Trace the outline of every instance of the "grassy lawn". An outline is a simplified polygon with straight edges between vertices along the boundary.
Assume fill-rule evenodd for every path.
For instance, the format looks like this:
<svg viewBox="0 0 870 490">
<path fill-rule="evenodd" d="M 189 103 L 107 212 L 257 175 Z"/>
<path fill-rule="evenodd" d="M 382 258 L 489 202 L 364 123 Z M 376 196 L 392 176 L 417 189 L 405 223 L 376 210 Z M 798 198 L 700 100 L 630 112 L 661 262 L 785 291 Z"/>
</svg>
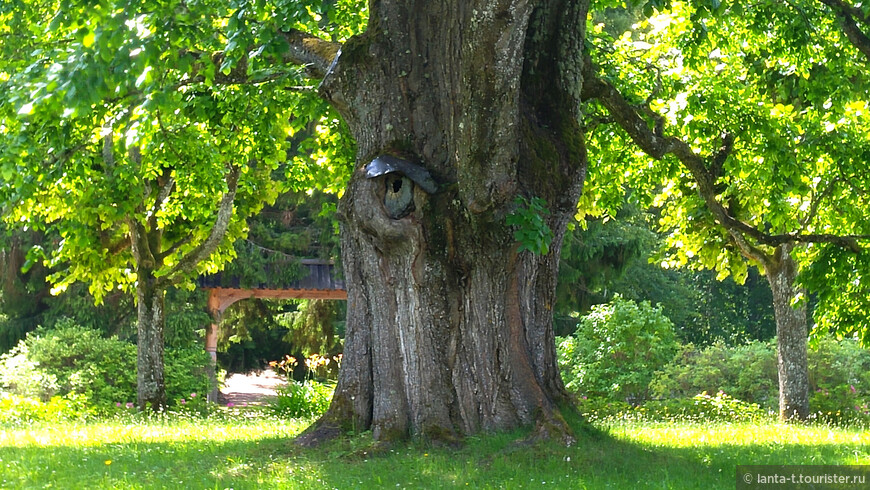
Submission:
<svg viewBox="0 0 870 490">
<path fill-rule="evenodd" d="M 180 417 L 147 420 L 128 416 L 109 421 L 80 424 L 38 424 L 28 427 L 0 428 L 0 488 L 187 488 L 191 489 L 256 488 L 607 488 L 734 488 L 736 464 L 870 464 L 870 431 L 819 426 L 789 426 L 771 422 L 761 424 L 612 422 L 578 429 L 578 444 L 570 447 L 548 444 L 528 446 L 515 443 L 523 433 L 503 434 L 472 438 L 459 450 L 406 444 L 387 449 L 373 447 L 368 434 L 335 442 L 315 450 L 298 448 L 291 441 L 307 422 L 263 417 L 240 416 L 221 416 L 205 420 Z"/>
</svg>

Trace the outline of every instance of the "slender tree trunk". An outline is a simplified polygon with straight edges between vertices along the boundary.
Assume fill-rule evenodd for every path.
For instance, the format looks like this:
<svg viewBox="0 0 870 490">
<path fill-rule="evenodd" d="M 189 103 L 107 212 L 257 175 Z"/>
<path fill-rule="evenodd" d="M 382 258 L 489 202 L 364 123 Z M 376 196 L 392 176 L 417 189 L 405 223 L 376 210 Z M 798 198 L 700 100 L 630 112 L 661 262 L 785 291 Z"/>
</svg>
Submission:
<svg viewBox="0 0 870 490">
<path fill-rule="evenodd" d="M 796 263 L 790 254 L 794 245 L 781 245 L 777 249 L 772 259 L 765 263 L 766 274 L 772 291 L 777 333 L 777 357 L 779 384 L 779 411 L 781 420 L 805 420 L 809 414 L 809 382 L 807 352 L 807 340 L 808 332 L 806 307 L 802 304 L 797 307 L 792 307 L 792 301 L 801 291 L 795 284 L 798 268 Z"/>
<path fill-rule="evenodd" d="M 144 410 L 149 407 L 154 410 L 162 410 L 167 404 L 164 379 L 164 328 L 165 322 L 164 291 L 155 287 L 155 280 L 140 267 L 137 285 L 138 348 L 137 361 L 137 400 L 139 409 Z"/>
<path fill-rule="evenodd" d="M 372 430 L 376 439 L 389 440 L 413 436 L 446 441 L 477 432 L 535 425 L 535 435 L 572 439 L 558 407 L 569 402 L 556 365 L 552 312 L 561 241 L 567 222 L 574 214 L 585 171 L 586 156 L 578 120 L 581 54 L 587 3 L 563 1 L 541 2 L 534 12 L 526 2 L 404 1 L 373 2 L 368 33 L 349 42 L 322 90 L 344 116 L 358 144 L 358 167 L 340 204 L 343 263 L 348 285 L 347 331 L 341 373 L 330 410 L 301 440 L 309 444 L 343 429 Z M 505 217 L 515 209 L 515 196 L 540 197 L 548 201 L 551 213 L 544 218 L 556 237 L 547 255 L 520 252 Z M 381 154 L 403 159 L 417 167 L 369 179 L 364 167 Z M 437 184 L 432 189 L 420 175 L 423 168 Z"/>
</svg>

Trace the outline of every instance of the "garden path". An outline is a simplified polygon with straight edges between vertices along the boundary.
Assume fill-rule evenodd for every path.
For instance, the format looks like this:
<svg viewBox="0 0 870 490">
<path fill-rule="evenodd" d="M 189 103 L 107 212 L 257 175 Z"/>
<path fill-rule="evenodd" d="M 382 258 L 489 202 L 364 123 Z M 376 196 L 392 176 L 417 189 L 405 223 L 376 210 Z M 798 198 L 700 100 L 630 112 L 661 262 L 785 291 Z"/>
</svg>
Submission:
<svg viewBox="0 0 870 490">
<path fill-rule="evenodd" d="M 255 405 L 263 405 L 276 395 L 276 388 L 286 384 L 286 378 L 278 375 L 270 368 L 262 371 L 245 374 L 236 373 L 229 376 L 225 381 L 224 386 L 221 390 L 221 401 L 224 405 L 237 407 Z"/>
</svg>

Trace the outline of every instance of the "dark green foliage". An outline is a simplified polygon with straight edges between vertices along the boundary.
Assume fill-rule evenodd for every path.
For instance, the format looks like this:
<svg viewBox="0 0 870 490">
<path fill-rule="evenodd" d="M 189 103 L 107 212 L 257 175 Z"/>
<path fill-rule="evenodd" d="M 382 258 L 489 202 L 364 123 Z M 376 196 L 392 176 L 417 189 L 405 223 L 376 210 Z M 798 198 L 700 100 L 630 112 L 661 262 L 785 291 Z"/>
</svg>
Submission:
<svg viewBox="0 0 870 490">
<path fill-rule="evenodd" d="M 609 304 L 595 306 L 590 314 L 582 318 L 574 335 L 560 340 L 558 349 L 559 363 L 568 389 L 589 397 L 638 403 L 649 398 L 650 383 L 655 372 L 663 367 L 672 359 L 678 348 L 673 325 L 661 311 L 646 302 L 638 303 L 617 297 Z"/>
<path fill-rule="evenodd" d="M 556 335 L 568 335 L 573 332 L 577 321 L 570 315 L 575 312 L 584 314 L 595 304 L 606 303 L 616 295 L 638 302 L 647 301 L 660 307 L 674 324 L 680 342 L 709 345 L 718 340 L 730 345 L 737 345 L 752 340 L 768 340 L 776 334 L 770 289 L 765 279 L 754 270 L 750 270 L 744 285 L 739 285 L 730 278 L 717 281 L 715 272 L 695 271 L 684 268 L 663 268 L 657 253 L 665 247 L 664 240 L 653 231 L 655 215 L 642 211 L 627 198 L 613 220 L 587 220 L 586 229 L 576 228 L 567 232 L 562 248 L 555 314 Z"/>
<path fill-rule="evenodd" d="M 738 399 L 757 404 L 771 411 L 777 407 L 777 378 L 775 344 L 771 342 L 753 342 L 742 346 L 728 347 L 721 343 L 700 350 L 690 345 L 685 347 L 676 358 L 657 375 L 651 386 L 654 396 L 661 398 L 686 398 L 702 392 L 713 393 L 722 391 Z M 838 341 L 825 337 L 810 345 L 808 356 L 810 384 L 810 409 L 817 417 L 829 420 L 845 420 L 867 416 L 870 390 L 870 353 L 853 340 Z"/>
<path fill-rule="evenodd" d="M 78 325 L 70 320 L 63 320 L 52 329 L 40 328 L 31 333 L 10 352 L 0 358 L 0 382 L 5 390 L 21 395 L 47 400 L 56 395 L 76 395 L 88 405 L 100 410 L 136 399 L 136 346 L 115 337 L 105 338 L 99 331 Z M 205 368 L 210 358 L 201 348 L 166 350 L 166 376 L 167 394 L 170 399 L 189 397 L 190 393 L 206 393 L 208 385 Z"/>
<path fill-rule="evenodd" d="M 236 303 L 225 312 L 219 333 L 218 346 L 218 364 L 229 373 L 237 373 L 263 369 L 269 361 L 280 359 L 287 353 L 296 354 L 293 345 L 283 339 L 288 332 L 287 328 L 282 328 L 274 321 L 274 317 L 284 308 L 292 308 L 291 303 L 287 301 L 271 301 L 248 299 Z"/>
<path fill-rule="evenodd" d="M 43 240 L 43 235 L 36 233 L 10 229 L 4 224 L 0 222 L 0 314 L 0 352 L 6 352 L 23 339 L 27 332 L 32 331 L 40 322 L 42 313 L 48 308 L 49 287 L 46 281 L 47 269 L 40 264 L 27 261 L 27 253 L 31 246 Z"/>
<path fill-rule="evenodd" d="M 690 344 L 684 347 L 671 363 L 666 366 L 651 385 L 654 396 L 658 398 L 687 398 L 703 392 L 712 393 L 722 391 L 738 399 L 755 403 L 770 409 L 776 408 L 778 401 L 778 387 L 775 348 L 772 342 L 753 342 L 743 346 L 730 347 L 719 341 L 718 343 L 701 350 Z"/>
<path fill-rule="evenodd" d="M 207 311 L 207 293 L 203 290 L 188 290 L 176 288 L 170 288 L 166 294 L 166 322 L 164 336 L 164 342 L 167 348 L 202 350 L 204 344 L 203 340 L 204 328 L 213 321 Z M 131 311 L 131 316 L 135 316 L 135 312 Z"/>
<path fill-rule="evenodd" d="M 309 300 L 298 302 L 295 311 L 285 313 L 276 317 L 278 324 L 287 328 L 287 332 L 283 339 L 296 347 L 303 355 L 307 357 L 313 354 L 319 354 L 323 356 L 330 356 L 341 352 L 342 346 L 338 336 L 343 333 L 345 306 L 343 302 L 324 300 Z"/>
<path fill-rule="evenodd" d="M 567 232 L 563 243 L 560 263 L 556 313 L 563 318 L 572 312 L 586 312 L 595 304 L 607 302 L 612 295 L 613 286 L 623 275 L 627 268 L 636 264 L 641 268 L 647 254 L 658 246 L 659 241 L 646 222 L 646 215 L 627 203 L 614 220 L 587 220 L 585 229 L 576 228 Z"/>
</svg>

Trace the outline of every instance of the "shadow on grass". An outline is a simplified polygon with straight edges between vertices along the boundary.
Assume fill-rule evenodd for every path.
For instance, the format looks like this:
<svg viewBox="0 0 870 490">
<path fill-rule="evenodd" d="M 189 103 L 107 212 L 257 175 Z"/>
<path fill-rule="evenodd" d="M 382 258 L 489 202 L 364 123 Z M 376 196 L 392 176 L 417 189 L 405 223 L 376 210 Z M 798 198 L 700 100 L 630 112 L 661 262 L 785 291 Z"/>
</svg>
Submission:
<svg viewBox="0 0 870 490">
<path fill-rule="evenodd" d="M 855 464 L 856 452 L 866 457 L 865 437 L 853 443 L 781 444 L 764 439 L 745 444 L 723 443 L 715 440 L 679 441 L 672 444 L 653 444 L 610 434 L 585 425 L 573 424 L 578 432 L 578 444 L 568 447 L 545 443 L 530 447 L 514 444 L 524 433 L 497 434 L 470 438 L 462 449 L 433 448 L 418 444 L 399 445 L 373 453 L 369 434 L 338 440 L 316 449 L 302 449 L 283 437 L 267 437 L 251 440 L 234 440 L 231 425 L 224 439 L 188 439 L 165 442 L 122 441 L 96 445 L 0 447 L 0 488 L 193 488 L 455 488 L 735 488 L 735 466 L 739 464 Z"/>
</svg>

